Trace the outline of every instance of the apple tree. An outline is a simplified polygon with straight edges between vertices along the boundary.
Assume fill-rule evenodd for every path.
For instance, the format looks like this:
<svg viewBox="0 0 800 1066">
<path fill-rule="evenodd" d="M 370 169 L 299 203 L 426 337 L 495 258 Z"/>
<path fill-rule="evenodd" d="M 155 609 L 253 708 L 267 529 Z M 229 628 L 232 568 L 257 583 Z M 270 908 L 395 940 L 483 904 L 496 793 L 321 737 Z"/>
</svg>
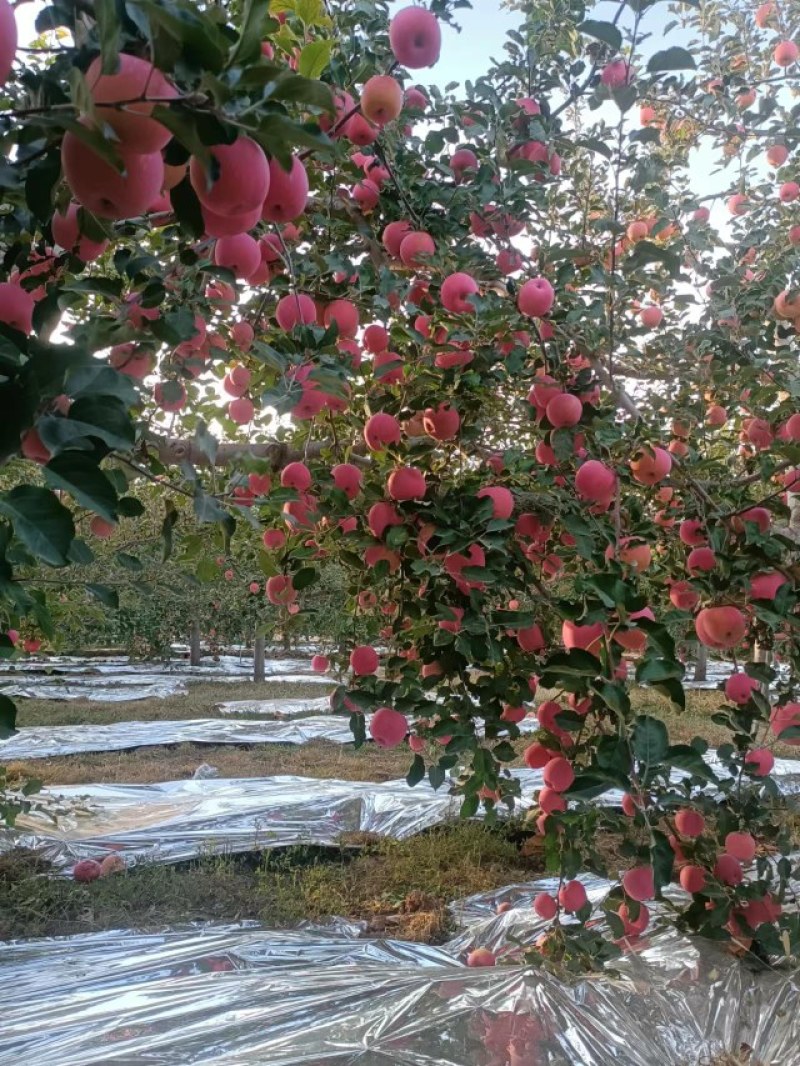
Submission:
<svg viewBox="0 0 800 1066">
<path fill-rule="evenodd" d="M 649 903 L 671 885 L 685 890 L 673 910 L 680 925 L 764 954 L 785 955 L 800 943 L 798 918 L 784 909 L 792 865 L 771 747 L 800 742 L 795 484 L 800 484 L 800 383 L 796 371 L 798 205 L 797 13 L 793 5 L 618 3 L 604 20 L 576 0 L 523 3 L 502 57 L 462 87 L 423 84 L 463 3 L 438 0 L 389 12 L 385 3 L 311 0 L 208 4 L 177 0 L 57 0 L 38 15 L 34 48 L 15 54 L 13 14 L 2 0 L 3 279 L 0 284 L 2 605 L 8 628 L 51 629 L 47 592 L 70 567 L 90 565 L 94 542 L 137 516 L 136 486 L 147 480 L 165 501 L 165 537 L 174 534 L 169 500 L 189 501 L 212 555 L 246 542 L 265 566 L 267 600 L 290 617 L 329 559 L 348 575 L 342 611 L 355 621 L 350 649 L 336 655 L 335 709 L 349 714 L 356 740 L 410 747 L 409 783 L 452 781 L 467 815 L 515 805 L 522 785 L 506 768 L 533 697 L 540 729 L 523 754 L 543 785 L 528 795 L 559 891 L 535 901 L 550 930 L 539 946 L 546 956 L 582 965 L 616 950 L 597 930 L 578 871 L 603 867 L 597 836 L 614 835 L 627 869 L 602 907 L 617 945 L 646 932 Z M 730 733 L 712 761 L 706 738 L 677 744 L 648 702 L 630 703 L 633 684 L 684 708 L 684 670 L 675 637 L 694 639 L 734 664 L 715 723 Z M 373 645 L 357 637 L 366 616 L 381 636 Z"/>
</svg>

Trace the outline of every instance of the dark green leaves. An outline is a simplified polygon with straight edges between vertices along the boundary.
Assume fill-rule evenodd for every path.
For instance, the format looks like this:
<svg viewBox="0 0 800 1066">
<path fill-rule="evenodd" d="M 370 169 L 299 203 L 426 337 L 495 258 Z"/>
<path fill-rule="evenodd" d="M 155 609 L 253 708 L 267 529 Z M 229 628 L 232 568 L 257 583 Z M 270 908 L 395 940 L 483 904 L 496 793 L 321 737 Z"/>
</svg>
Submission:
<svg viewBox="0 0 800 1066">
<path fill-rule="evenodd" d="M 696 70 L 695 62 L 690 52 L 680 47 L 672 47 L 656 53 L 648 60 L 647 71 L 651 73 L 680 70 Z"/>
<path fill-rule="evenodd" d="M 0 496 L 0 513 L 12 522 L 16 536 L 36 557 L 53 566 L 63 566 L 68 564 L 68 552 L 73 540 L 75 530 L 71 514 L 57 499 L 54 493 L 48 489 L 27 485 L 21 485 Z"/>
<path fill-rule="evenodd" d="M 641 763 L 651 765 L 663 762 L 667 755 L 669 747 L 668 731 L 663 722 L 650 716 L 643 715 L 638 717 L 633 730 L 632 745 L 635 758 Z"/>
<path fill-rule="evenodd" d="M 11 699 L 4 695 L 0 695 L 0 740 L 6 739 L 14 733 L 16 728 L 16 715 L 17 711 L 16 706 Z"/>
<path fill-rule="evenodd" d="M 621 51 L 622 43 L 622 34 L 618 27 L 611 23 L 606 21 L 592 20 L 586 20 L 578 25 L 577 29 L 581 32 L 605 43 L 615 52 Z"/>
<path fill-rule="evenodd" d="M 43 443 L 54 453 L 87 439 L 99 439 L 110 449 L 129 450 L 134 443 L 134 427 L 129 417 L 126 405 L 116 397 L 88 395 L 76 400 L 71 406 L 67 417 L 46 416 L 36 424 Z"/>
<path fill-rule="evenodd" d="M 118 57 L 120 40 L 120 22 L 116 0 L 94 0 L 93 7 L 94 16 L 97 25 L 101 54 L 101 69 L 103 74 L 115 74 L 118 68 Z"/>
<path fill-rule="evenodd" d="M 108 521 L 115 521 L 117 514 L 117 493 L 107 477 L 99 468 L 91 455 L 81 451 L 67 451 L 53 457 L 44 469 L 45 480 L 50 487 L 68 492 L 79 505 L 87 508 Z"/>
<path fill-rule="evenodd" d="M 268 0 L 246 0 L 242 16 L 242 21 L 239 38 L 235 45 L 231 48 L 226 67 L 245 66 L 255 63 L 261 55 L 261 43 L 265 35 L 265 28 L 269 5 Z"/>
</svg>

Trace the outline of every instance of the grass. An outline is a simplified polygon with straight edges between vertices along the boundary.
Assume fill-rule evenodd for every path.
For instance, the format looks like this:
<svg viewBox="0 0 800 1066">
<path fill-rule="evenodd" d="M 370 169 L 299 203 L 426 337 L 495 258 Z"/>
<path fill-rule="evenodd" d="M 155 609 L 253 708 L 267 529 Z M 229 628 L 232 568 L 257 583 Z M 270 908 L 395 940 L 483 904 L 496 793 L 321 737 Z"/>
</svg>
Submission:
<svg viewBox="0 0 800 1066">
<path fill-rule="evenodd" d="M 302 745 L 266 744 L 254 746 L 181 743 L 177 745 L 138 748 L 129 751 L 86 753 L 8 764 L 9 776 L 15 778 L 35 777 L 46 785 L 105 783 L 141 784 L 191 778 L 201 762 L 217 767 L 220 777 L 247 778 L 289 774 L 307 777 L 379 782 L 404 777 L 410 764 L 408 749 L 383 750 L 371 745 L 359 749 L 322 740 L 314 740 Z"/>
<path fill-rule="evenodd" d="M 490 828 L 480 824 L 455 822 L 403 841 L 363 838 L 359 843 L 343 841 L 339 849 L 298 847 L 251 856 L 207 857 L 179 865 L 146 864 L 87 885 L 47 876 L 47 863 L 35 852 L 21 850 L 0 856 L 0 939 L 63 935 L 126 927 L 149 931 L 186 922 L 260 920 L 272 927 L 291 927 L 304 920 L 321 921 L 334 915 L 364 921 L 369 933 L 435 943 L 450 933 L 450 917 L 445 905 L 453 899 L 535 877 L 542 872 L 539 858 L 524 857 L 512 827 Z"/>
</svg>

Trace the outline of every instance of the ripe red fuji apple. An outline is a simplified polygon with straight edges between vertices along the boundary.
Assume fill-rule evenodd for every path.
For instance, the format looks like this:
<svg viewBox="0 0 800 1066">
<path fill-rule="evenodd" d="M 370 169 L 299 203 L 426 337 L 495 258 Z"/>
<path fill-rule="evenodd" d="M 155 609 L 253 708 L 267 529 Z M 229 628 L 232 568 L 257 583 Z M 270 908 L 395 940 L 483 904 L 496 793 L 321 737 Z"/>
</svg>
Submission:
<svg viewBox="0 0 800 1066">
<path fill-rule="evenodd" d="M 0 0 L 0 86 L 5 85 L 10 74 L 18 43 L 18 34 L 14 11 L 8 0 Z"/>
<path fill-rule="evenodd" d="M 772 770 L 774 766 L 774 756 L 767 748 L 757 748 L 749 751 L 745 758 L 745 770 L 752 776 L 759 777 L 768 775 Z"/>
<path fill-rule="evenodd" d="M 293 156 L 290 170 L 287 172 L 274 157 L 269 162 L 269 174 L 268 191 L 261 207 L 260 217 L 265 220 L 284 223 L 293 221 L 303 214 L 308 200 L 309 182 L 305 166 L 299 157 Z"/>
<path fill-rule="evenodd" d="M 800 736 L 788 738 L 781 735 L 787 730 L 800 728 L 800 703 L 788 703 L 782 706 L 773 707 L 770 717 L 770 729 L 775 737 L 781 739 L 782 742 L 792 746 L 800 746 Z"/>
<path fill-rule="evenodd" d="M 99 879 L 102 873 L 101 865 L 98 861 L 91 859 L 85 859 L 80 861 L 74 866 L 72 871 L 74 880 L 84 883 L 88 883 Z"/>
<path fill-rule="evenodd" d="M 383 127 L 399 116 L 403 106 L 403 90 L 397 80 L 390 75 L 373 75 L 365 84 L 361 93 L 361 111 L 365 118 L 379 127 Z"/>
<path fill-rule="evenodd" d="M 553 308 L 555 294 L 552 286 L 546 278 L 539 277 L 527 280 L 520 288 L 517 300 L 518 308 L 522 313 L 531 317 L 541 317 L 549 312 Z"/>
<path fill-rule="evenodd" d="M 773 58 L 776 65 L 783 67 L 788 66 L 796 62 L 800 54 L 800 50 L 796 44 L 792 41 L 781 41 L 775 48 L 773 52 Z"/>
<path fill-rule="evenodd" d="M 576 880 L 571 880 L 563 884 L 558 893 L 558 902 L 565 911 L 569 913 L 574 913 L 580 910 L 587 904 L 588 900 L 585 888 L 581 882 Z"/>
<path fill-rule="evenodd" d="M 380 707 L 372 716 L 369 723 L 369 731 L 372 738 L 379 747 L 386 748 L 396 747 L 404 741 L 409 729 L 409 723 L 403 714 L 389 707 Z"/>
<path fill-rule="evenodd" d="M 727 680 L 724 687 L 725 694 L 729 700 L 737 704 L 742 705 L 748 703 L 754 691 L 758 688 L 758 681 L 744 673 L 738 672 L 731 675 Z"/>
<path fill-rule="evenodd" d="M 748 832 L 744 831 L 742 832 L 731 832 L 727 834 L 724 841 L 726 853 L 732 856 L 741 862 L 748 863 L 752 861 L 756 853 L 756 842 L 753 836 Z"/>
<path fill-rule="evenodd" d="M 655 895 L 654 872 L 651 865 L 634 867 L 626 872 L 622 879 L 622 886 L 627 895 L 633 899 L 640 902 L 653 899 Z"/>
<path fill-rule="evenodd" d="M 374 648 L 370 646 L 362 645 L 354 648 L 351 653 L 349 661 L 354 674 L 361 676 L 365 676 L 377 673 L 379 658 L 377 653 Z"/>
<path fill-rule="evenodd" d="M 410 69 L 418 69 L 432 66 L 438 61 L 441 48 L 441 30 L 437 19 L 430 11 L 418 6 L 411 6 L 401 10 L 391 21 L 389 29 L 390 46 L 397 62 Z"/>
<path fill-rule="evenodd" d="M 367 446 L 374 451 L 381 450 L 389 444 L 399 444 L 401 435 L 401 426 L 395 417 L 385 413 L 379 412 L 369 418 L 364 428 L 364 436 Z"/>
<path fill-rule="evenodd" d="M 275 316 L 280 328 L 289 332 L 299 324 L 306 325 L 313 325 L 317 319 L 317 308 L 312 298 L 308 295 L 291 293 L 281 298 L 276 305 Z"/>
<path fill-rule="evenodd" d="M 695 620 L 695 629 L 699 640 L 707 646 L 718 649 L 723 649 L 733 647 L 741 642 L 747 631 L 747 620 L 738 608 L 731 606 L 706 607 L 699 612 Z"/>
<path fill-rule="evenodd" d="M 12 282 L 1 282 L 0 287 L 0 321 L 27 335 L 31 333 L 33 328 L 32 319 L 35 306 L 35 302 L 31 294 L 19 285 Z"/>
<path fill-rule="evenodd" d="M 740 884 L 744 878 L 742 867 L 738 859 L 727 853 L 719 855 L 714 866 L 714 875 L 718 880 L 727 885 L 732 886 Z"/>
<path fill-rule="evenodd" d="M 454 313 L 465 314 L 475 311 L 470 297 L 479 293 L 478 283 L 468 273 L 458 272 L 447 276 L 442 283 L 440 293 L 441 302 L 445 309 Z"/>
<path fill-rule="evenodd" d="M 221 215 L 244 215 L 257 209 L 261 210 L 267 197 L 270 183 L 270 170 L 265 154 L 259 144 L 247 137 L 242 136 L 229 145 L 216 145 L 209 149 L 217 164 L 216 177 L 211 174 L 197 157 L 192 157 L 189 170 L 191 184 L 202 205 Z"/>
<path fill-rule="evenodd" d="M 474 968 L 491 967 L 496 965 L 496 957 L 494 953 L 488 949 L 480 947 L 475 949 L 468 954 L 466 960 L 467 966 Z"/>
<path fill-rule="evenodd" d="M 705 819 L 699 812 L 689 808 L 685 808 L 676 812 L 675 819 L 675 825 L 678 832 L 682 836 L 690 838 L 695 838 L 701 836 L 705 827 Z"/>
<path fill-rule="evenodd" d="M 257 240 L 245 232 L 236 235 L 217 238 L 214 249 L 214 264 L 231 270 L 237 279 L 246 280 L 255 274 L 261 264 L 261 251 Z"/>
<path fill-rule="evenodd" d="M 408 267 L 419 267 L 424 266 L 426 260 L 436 253 L 436 245 L 432 237 L 424 231 L 410 231 L 400 240 L 398 254 L 403 264 Z M 384 231 L 384 239 L 386 236 L 386 231 Z M 391 241 L 394 242 L 394 234 Z"/>
<path fill-rule="evenodd" d="M 510 518 L 513 512 L 514 506 L 514 497 L 510 490 L 502 486 L 485 486 L 476 493 L 478 499 L 487 498 L 492 499 L 493 507 L 492 517 L 495 519 L 506 520 Z"/>
<path fill-rule="evenodd" d="M 68 205 L 65 213 L 56 211 L 53 216 L 51 226 L 54 240 L 57 245 L 86 263 L 94 261 L 104 252 L 108 245 L 108 240 L 94 241 L 80 233 L 78 219 L 79 204 L 73 202 Z"/>
<path fill-rule="evenodd" d="M 228 405 L 228 414 L 232 421 L 239 425 L 244 425 L 248 423 L 252 420 L 255 410 L 254 405 L 250 399 L 243 396 L 230 401 Z"/>
<path fill-rule="evenodd" d="M 291 576 L 279 575 L 273 575 L 266 580 L 265 591 L 268 599 L 271 603 L 277 606 L 284 606 L 293 603 L 296 599 L 297 593 L 294 588 Z"/>
<path fill-rule="evenodd" d="M 302 462 L 296 461 L 288 464 L 283 469 L 281 473 L 281 485 L 284 487 L 292 488 L 300 492 L 305 492 L 310 489 L 312 482 L 312 476 L 308 467 Z"/>
<path fill-rule="evenodd" d="M 655 447 L 651 450 L 642 450 L 630 464 L 631 471 L 635 480 L 644 485 L 652 485 L 662 480 L 669 475 L 672 467 L 672 459 L 670 453 L 659 447 Z"/>
<path fill-rule="evenodd" d="M 120 149 L 119 153 L 123 169 L 119 171 L 73 133 L 67 132 L 62 141 L 61 154 L 64 177 L 75 199 L 94 214 L 104 218 L 125 219 L 145 214 L 151 204 L 158 196 L 163 185 L 164 165 L 160 152 L 139 154 Z"/>
<path fill-rule="evenodd" d="M 389 476 L 387 483 L 387 492 L 391 498 L 399 501 L 422 500 L 427 492 L 427 486 L 425 476 L 421 470 L 408 466 L 394 470 Z"/>
<path fill-rule="evenodd" d="M 160 152 L 172 137 L 172 132 L 151 116 L 155 105 L 150 101 L 174 99 L 179 93 L 162 72 L 146 60 L 129 54 L 119 54 L 118 69 L 114 74 L 102 74 L 102 59 L 98 56 L 90 64 L 86 72 L 86 81 L 95 106 L 97 119 L 113 129 L 119 141 L 119 146 L 122 151 L 143 154 Z"/>
</svg>

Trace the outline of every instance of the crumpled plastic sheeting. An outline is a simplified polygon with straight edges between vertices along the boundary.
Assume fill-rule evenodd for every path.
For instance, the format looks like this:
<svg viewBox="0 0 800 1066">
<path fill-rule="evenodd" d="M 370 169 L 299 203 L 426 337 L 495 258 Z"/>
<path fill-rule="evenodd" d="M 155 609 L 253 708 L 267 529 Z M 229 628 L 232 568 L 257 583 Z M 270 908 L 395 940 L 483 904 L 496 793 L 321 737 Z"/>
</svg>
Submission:
<svg viewBox="0 0 800 1066">
<path fill-rule="evenodd" d="M 176 862 L 206 854 L 246 852 L 298 844 L 334 845 L 343 833 L 370 832 L 398 839 L 413 835 L 457 815 L 461 801 L 444 790 L 436 792 L 426 783 L 410 789 L 404 781 L 372 783 L 281 776 L 257 779 L 208 779 L 177 781 L 146 785 L 100 785 L 64 786 L 44 791 L 76 806 L 56 824 L 42 814 L 32 813 L 18 817 L 15 829 L 0 832 L 0 852 L 15 846 L 44 848 L 44 855 L 66 873 L 79 858 L 100 858 L 109 851 L 117 851 L 130 863 L 141 861 Z"/>
<path fill-rule="evenodd" d="M 48 677 L 54 674 L 61 674 L 95 676 L 104 674 L 127 675 L 152 674 L 203 678 L 218 675 L 237 675 L 238 679 L 245 679 L 252 674 L 253 666 L 252 658 L 244 658 L 234 655 L 221 655 L 217 657 L 203 657 L 199 665 L 195 666 L 184 660 L 174 660 L 161 662 L 133 660 L 126 656 L 106 656 L 88 657 L 55 655 L 40 658 L 32 657 L 13 661 L 11 673 L 34 673 Z M 311 658 L 279 658 L 266 659 L 265 670 L 267 675 L 297 672 L 302 673 L 311 673 Z"/>
<path fill-rule="evenodd" d="M 303 744 L 313 740 L 323 740 L 338 744 L 354 743 L 348 718 L 329 714 L 302 716 L 303 710 L 298 707 L 289 711 L 296 716 L 288 721 L 276 720 L 194 719 L 167 721 L 126 721 L 107 724 L 63 726 L 39 726 L 23 727 L 5 741 L 0 741 L 0 760 L 25 760 L 90 752 L 126 750 L 144 746 L 169 745 L 187 742 L 195 743 L 248 745 L 267 743 Z M 521 733 L 533 731 L 538 727 L 535 718 L 529 718 L 518 725 Z M 308 701 L 268 701 L 275 709 L 298 703 L 309 708 Z M 330 709 L 328 700 L 314 701 Z"/>
<path fill-rule="evenodd" d="M 641 952 L 615 964 L 619 974 L 596 974 L 567 984 L 546 973 L 516 966 L 478 970 L 464 968 L 450 944 L 437 948 L 388 940 L 355 940 L 347 924 L 338 929 L 277 932 L 249 926 L 216 926 L 146 935 L 122 931 L 0 945 L 0 968 L 5 978 L 0 1060 L 67 1066 L 120 1062 L 233 1066 L 510 1066 L 691 1066 L 746 1043 L 763 1066 L 798 1066 L 800 1058 L 800 990 L 796 981 L 777 973 L 753 973 L 712 946 L 695 942 L 677 955 L 672 937 L 654 936 Z"/>
<path fill-rule="evenodd" d="M 353 743 L 353 735 L 347 718 L 329 715 L 299 718 L 288 722 L 267 720 L 193 719 L 169 721 L 129 721 L 101 724 L 66 726 L 34 726 L 22 728 L 5 741 L 0 741 L 0 760 L 24 760 L 90 752 L 126 750 L 146 746 L 187 743 L 247 745 L 269 743 L 302 744 L 311 740 L 322 739 L 338 744 Z"/>
<path fill-rule="evenodd" d="M 403 779 L 381 783 L 328 780 L 290 776 L 244 779 L 203 779 L 140 785 L 95 785 L 57 786 L 42 795 L 57 797 L 76 809 L 55 824 L 43 815 L 21 815 L 14 830 L 0 831 L 0 852 L 15 846 L 44 847 L 48 858 L 65 870 L 80 858 L 98 858 L 111 849 L 121 851 L 128 861 L 175 862 L 210 853 L 251 851 L 308 843 L 335 845 L 342 833 L 367 831 L 397 838 L 411 836 L 457 815 L 461 800 L 443 788 L 436 793 L 425 780 L 411 789 Z M 541 771 L 519 769 L 511 772 L 520 785 L 521 797 L 516 809 L 526 809 L 543 780 Z M 775 764 L 781 786 L 787 794 L 800 792 L 800 763 L 783 760 Z M 608 805 L 619 804 L 622 794 L 607 793 L 596 801 Z M 273 724 L 289 730 L 310 720 Z"/>
<path fill-rule="evenodd" d="M 66 701 L 82 700 L 107 703 L 129 702 L 187 694 L 186 682 L 178 678 L 156 676 L 151 679 L 128 677 L 102 677 L 84 678 L 72 677 L 56 677 L 46 680 L 25 680 L 0 687 L 2 694 L 12 697 L 43 700 Z"/>
<path fill-rule="evenodd" d="M 216 709 L 223 715 L 264 716 L 271 716 L 277 718 L 288 718 L 297 716 L 330 713 L 330 701 L 328 697 L 323 697 L 316 699 L 296 699 L 227 701 L 216 705 Z"/>
</svg>

